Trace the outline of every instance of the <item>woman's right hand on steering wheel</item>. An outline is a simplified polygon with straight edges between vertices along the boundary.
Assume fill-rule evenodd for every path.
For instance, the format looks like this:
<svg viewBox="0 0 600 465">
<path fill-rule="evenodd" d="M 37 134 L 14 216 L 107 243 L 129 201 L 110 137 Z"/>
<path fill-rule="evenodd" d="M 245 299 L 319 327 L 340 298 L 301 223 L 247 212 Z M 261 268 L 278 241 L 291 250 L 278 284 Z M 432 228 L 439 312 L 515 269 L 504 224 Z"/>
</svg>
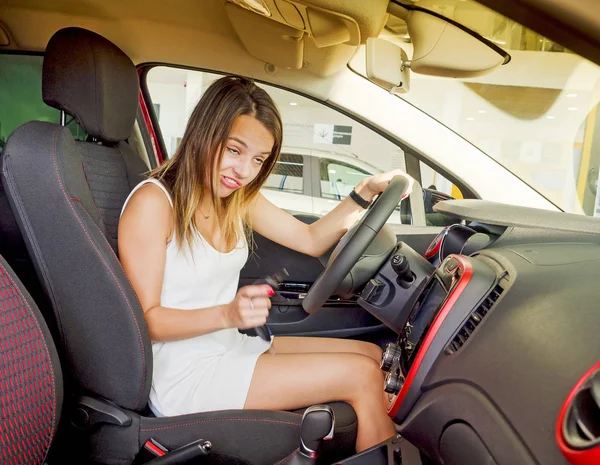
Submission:
<svg viewBox="0 0 600 465">
<path fill-rule="evenodd" d="M 268 285 L 249 285 L 240 288 L 232 302 L 224 306 L 224 313 L 223 315 L 226 327 L 235 327 L 239 329 L 248 329 L 258 327 L 265 324 L 271 307 L 271 302 L 269 298 L 274 295 L 273 289 Z"/>
</svg>

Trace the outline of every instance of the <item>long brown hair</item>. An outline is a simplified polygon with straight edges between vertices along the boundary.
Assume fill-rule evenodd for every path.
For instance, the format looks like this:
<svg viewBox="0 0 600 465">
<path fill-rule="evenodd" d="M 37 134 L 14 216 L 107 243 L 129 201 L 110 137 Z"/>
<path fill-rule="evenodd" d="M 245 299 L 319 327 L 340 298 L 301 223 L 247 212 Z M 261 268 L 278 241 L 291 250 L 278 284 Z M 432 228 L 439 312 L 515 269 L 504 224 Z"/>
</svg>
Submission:
<svg viewBox="0 0 600 465">
<path fill-rule="evenodd" d="M 256 86 L 252 80 L 237 76 L 227 76 L 214 81 L 204 93 L 191 115 L 180 144 L 173 157 L 148 175 L 162 182 L 172 194 L 175 225 L 175 238 L 180 246 L 188 246 L 191 250 L 197 228 L 196 221 L 196 211 L 208 191 L 211 198 L 220 230 L 228 251 L 245 233 L 250 239 L 251 226 L 248 215 L 248 205 L 255 199 L 278 159 L 282 142 L 282 121 L 277 107 L 266 91 Z M 236 118 L 246 114 L 257 119 L 272 133 L 274 144 L 271 152 L 264 162 L 257 177 L 225 198 L 218 197 L 219 168 L 231 129 Z"/>
</svg>

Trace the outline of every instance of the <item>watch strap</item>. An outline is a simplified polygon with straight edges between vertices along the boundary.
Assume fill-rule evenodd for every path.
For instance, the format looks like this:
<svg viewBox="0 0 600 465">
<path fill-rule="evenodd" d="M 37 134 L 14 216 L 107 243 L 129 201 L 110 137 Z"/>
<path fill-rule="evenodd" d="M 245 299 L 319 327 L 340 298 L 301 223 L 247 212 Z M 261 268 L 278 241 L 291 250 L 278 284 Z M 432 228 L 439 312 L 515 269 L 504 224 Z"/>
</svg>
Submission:
<svg viewBox="0 0 600 465">
<path fill-rule="evenodd" d="M 361 207 L 365 209 L 366 209 L 370 206 L 372 202 L 368 201 L 362 197 L 353 189 L 350 193 L 349 196 L 353 201 Z"/>
</svg>

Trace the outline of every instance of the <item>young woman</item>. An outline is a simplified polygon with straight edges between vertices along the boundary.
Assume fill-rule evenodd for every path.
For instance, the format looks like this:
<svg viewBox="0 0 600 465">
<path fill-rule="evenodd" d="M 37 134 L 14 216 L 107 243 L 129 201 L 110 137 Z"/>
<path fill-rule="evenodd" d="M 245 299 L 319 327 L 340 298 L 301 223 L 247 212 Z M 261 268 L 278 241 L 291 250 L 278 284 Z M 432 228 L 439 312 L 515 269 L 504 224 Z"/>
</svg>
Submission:
<svg viewBox="0 0 600 465">
<path fill-rule="evenodd" d="M 350 196 L 317 222 L 307 225 L 267 201 L 259 192 L 278 158 L 282 142 L 282 122 L 277 108 L 267 93 L 245 78 L 225 77 L 213 83 L 205 92 L 191 116 L 180 146 L 175 155 L 135 188 L 124 205 L 118 233 L 118 249 L 123 266 L 140 300 L 153 343 L 154 368 L 150 402 L 157 415 L 174 415 L 222 409 L 257 409 L 288 410 L 336 400 L 345 401 L 353 406 L 359 419 L 357 449 L 361 451 L 394 435 L 394 426 L 384 410 L 379 346 L 359 341 L 319 338 L 275 337 L 269 342 L 242 334 L 237 330 L 258 327 L 266 323 L 273 289 L 266 285 L 250 285 L 237 289 L 240 270 L 247 260 L 250 231 L 254 231 L 284 246 L 312 256 L 321 256 L 355 223 L 362 208 Z M 355 193 L 367 201 L 383 191 L 394 175 L 406 175 L 400 170 L 367 178 L 355 188 Z"/>
</svg>

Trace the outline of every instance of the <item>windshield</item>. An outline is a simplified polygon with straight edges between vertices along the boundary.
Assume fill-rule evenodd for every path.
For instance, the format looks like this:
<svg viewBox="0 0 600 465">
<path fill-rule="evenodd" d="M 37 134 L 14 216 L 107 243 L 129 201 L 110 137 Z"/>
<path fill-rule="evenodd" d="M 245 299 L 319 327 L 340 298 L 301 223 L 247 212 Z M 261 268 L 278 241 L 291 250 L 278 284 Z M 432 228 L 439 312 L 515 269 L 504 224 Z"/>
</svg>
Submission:
<svg viewBox="0 0 600 465">
<path fill-rule="evenodd" d="M 426 9 L 448 18 L 480 34 L 510 54 L 510 62 L 481 77 L 464 79 L 434 77 L 411 73 L 410 91 L 399 96 L 425 112 L 463 137 L 503 165 L 565 211 L 600 217 L 600 201 L 598 191 L 598 169 L 600 165 L 600 119 L 596 116 L 600 93 L 600 67 L 513 21 L 471 0 L 415 0 L 398 2 L 403 6 Z M 401 45 L 411 59 L 412 47 L 406 23 L 400 18 L 391 15 L 380 37 Z"/>
</svg>

